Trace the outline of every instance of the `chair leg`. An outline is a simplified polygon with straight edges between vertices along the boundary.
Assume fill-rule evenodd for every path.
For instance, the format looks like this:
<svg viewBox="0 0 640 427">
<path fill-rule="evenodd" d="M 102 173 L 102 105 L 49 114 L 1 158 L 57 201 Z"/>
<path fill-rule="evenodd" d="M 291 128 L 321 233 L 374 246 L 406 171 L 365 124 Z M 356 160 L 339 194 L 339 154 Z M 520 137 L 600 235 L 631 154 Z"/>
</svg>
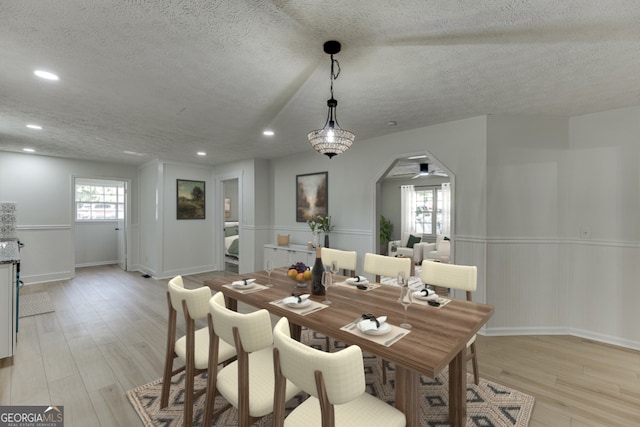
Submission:
<svg viewBox="0 0 640 427">
<path fill-rule="evenodd" d="M 174 374 L 173 369 L 173 360 L 177 357 L 174 350 L 176 330 L 176 311 L 173 309 L 169 292 L 167 292 L 166 296 L 168 307 L 168 321 L 167 340 L 165 356 L 165 364 L 163 378 L 163 382 L 161 394 L 161 400 L 160 407 L 163 408 L 167 407 L 172 375 Z"/>
<path fill-rule="evenodd" d="M 168 406 L 168 401 L 171 383 L 172 369 L 173 359 L 173 354 L 168 352 L 165 359 L 165 367 L 163 377 L 163 381 L 161 395 L 161 400 L 160 407 L 164 408 Z"/>
<path fill-rule="evenodd" d="M 188 366 L 185 373 L 185 382 L 184 399 L 183 422 L 183 427 L 191 427 L 193 422 L 193 410 L 195 374 L 193 366 Z"/>
<path fill-rule="evenodd" d="M 474 341 L 470 346 L 472 365 L 473 369 L 474 381 L 477 386 L 479 383 L 479 375 L 477 359 L 476 347 L 476 343 Z"/>
<path fill-rule="evenodd" d="M 387 382 L 387 376 L 386 361 L 383 359 L 381 359 L 381 363 L 383 380 L 383 384 L 386 384 Z"/>
<path fill-rule="evenodd" d="M 327 336 L 325 337 L 326 347 L 326 352 L 330 352 L 330 343 L 331 341 L 329 336 Z"/>
</svg>

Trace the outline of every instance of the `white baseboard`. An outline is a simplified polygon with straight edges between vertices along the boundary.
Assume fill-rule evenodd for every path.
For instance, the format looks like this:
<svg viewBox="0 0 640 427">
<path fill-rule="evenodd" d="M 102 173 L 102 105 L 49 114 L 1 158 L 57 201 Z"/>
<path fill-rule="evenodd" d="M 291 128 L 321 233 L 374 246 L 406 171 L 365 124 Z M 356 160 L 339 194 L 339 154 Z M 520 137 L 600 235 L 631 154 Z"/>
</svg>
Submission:
<svg viewBox="0 0 640 427">
<path fill-rule="evenodd" d="M 640 342 L 630 340 L 608 335 L 585 330 L 570 328 L 570 334 L 575 336 L 600 342 L 617 346 L 622 347 L 628 348 L 636 350 L 640 350 Z"/>
<path fill-rule="evenodd" d="M 75 272 L 66 271 L 68 272 L 63 272 L 51 273 L 39 275 L 32 275 L 28 276 L 21 274 L 20 279 L 25 285 L 29 285 L 49 282 L 56 281 L 67 280 L 71 279 L 75 276 Z"/>
<path fill-rule="evenodd" d="M 106 261 L 96 262 L 77 264 L 75 266 L 76 268 L 89 267 L 107 265 L 111 265 L 118 264 L 118 260 L 112 260 L 110 261 Z"/>
<path fill-rule="evenodd" d="M 570 329 L 563 327 L 503 327 L 499 328 L 486 328 L 483 335 L 492 336 L 502 336 L 525 335 L 571 335 Z"/>
<path fill-rule="evenodd" d="M 640 342 L 625 339 L 613 336 L 580 329 L 561 327 L 515 327 L 513 328 L 487 328 L 480 332 L 480 334 L 488 336 L 545 335 L 569 335 L 626 348 L 636 350 L 640 350 Z"/>
<path fill-rule="evenodd" d="M 208 265 L 188 268 L 186 269 L 179 269 L 167 271 L 159 272 L 155 272 L 150 270 L 150 269 L 140 265 L 137 265 L 130 268 L 134 271 L 139 271 L 143 273 L 151 276 L 155 279 L 167 279 L 172 278 L 179 275 L 187 275 L 203 273 L 214 271 L 220 271 L 215 265 Z"/>
</svg>

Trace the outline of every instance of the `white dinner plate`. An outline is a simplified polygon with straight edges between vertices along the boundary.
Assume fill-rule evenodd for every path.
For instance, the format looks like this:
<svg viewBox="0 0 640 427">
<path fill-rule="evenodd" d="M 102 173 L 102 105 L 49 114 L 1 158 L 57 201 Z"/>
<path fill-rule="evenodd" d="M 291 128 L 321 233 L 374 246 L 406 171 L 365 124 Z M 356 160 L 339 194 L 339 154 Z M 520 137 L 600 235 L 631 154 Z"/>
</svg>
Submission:
<svg viewBox="0 0 640 427">
<path fill-rule="evenodd" d="M 391 329 L 390 325 L 386 322 L 382 323 L 381 323 L 378 329 L 373 329 L 365 331 L 360 327 L 360 323 L 358 323 L 358 326 L 361 331 L 365 334 L 372 335 L 384 335 L 390 332 L 392 330 Z"/>
<path fill-rule="evenodd" d="M 440 297 L 436 294 L 435 293 L 427 296 L 425 296 L 423 292 L 419 291 L 418 292 L 414 292 L 412 296 L 417 299 L 420 300 L 427 301 L 432 300 L 436 300 Z"/>
<path fill-rule="evenodd" d="M 298 303 L 299 302 L 286 302 L 285 300 L 284 304 L 292 308 L 302 308 L 307 306 L 311 304 L 311 300 L 309 299 L 303 299 L 302 302 Z"/>
<path fill-rule="evenodd" d="M 243 284 L 238 283 L 232 283 L 231 286 L 237 289 L 249 289 L 255 286 L 255 282 L 250 282 L 246 284 L 242 283 Z"/>
</svg>

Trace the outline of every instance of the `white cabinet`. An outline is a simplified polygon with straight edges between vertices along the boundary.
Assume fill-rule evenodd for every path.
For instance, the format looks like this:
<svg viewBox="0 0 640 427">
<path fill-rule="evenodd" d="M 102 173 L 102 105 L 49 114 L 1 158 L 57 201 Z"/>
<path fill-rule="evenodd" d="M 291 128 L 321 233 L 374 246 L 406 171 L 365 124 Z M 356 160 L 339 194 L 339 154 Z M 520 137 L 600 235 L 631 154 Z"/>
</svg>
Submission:
<svg viewBox="0 0 640 427">
<path fill-rule="evenodd" d="M 11 263 L 0 264 L 0 358 L 10 357 L 13 356 L 16 343 L 16 296 L 17 298 L 15 264 Z"/>
<path fill-rule="evenodd" d="M 315 250 L 308 250 L 306 245 L 299 245 L 279 246 L 275 244 L 268 244 L 264 246 L 264 254 L 263 252 L 265 263 L 268 259 L 272 261 L 274 268 L 287 266 L 287 267 L 298 262 L 302 262 L 311 267 L 315 261 Z"/>
</svg>

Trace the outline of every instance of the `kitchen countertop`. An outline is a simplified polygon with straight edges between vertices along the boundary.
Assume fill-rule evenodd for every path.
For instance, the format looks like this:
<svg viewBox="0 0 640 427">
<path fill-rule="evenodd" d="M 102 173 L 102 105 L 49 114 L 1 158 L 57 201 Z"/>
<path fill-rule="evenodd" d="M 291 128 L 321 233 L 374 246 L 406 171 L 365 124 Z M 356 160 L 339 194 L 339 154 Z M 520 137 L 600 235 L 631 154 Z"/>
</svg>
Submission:
<svg viewBox="0 0 640 427">
<path fill-rule="evenodd" d="M 0 241 L 0 264 L 15 263 L 19 262 L 19 245 L 17 240 L 9 240 L 7 241 Z"/>
</svg>

